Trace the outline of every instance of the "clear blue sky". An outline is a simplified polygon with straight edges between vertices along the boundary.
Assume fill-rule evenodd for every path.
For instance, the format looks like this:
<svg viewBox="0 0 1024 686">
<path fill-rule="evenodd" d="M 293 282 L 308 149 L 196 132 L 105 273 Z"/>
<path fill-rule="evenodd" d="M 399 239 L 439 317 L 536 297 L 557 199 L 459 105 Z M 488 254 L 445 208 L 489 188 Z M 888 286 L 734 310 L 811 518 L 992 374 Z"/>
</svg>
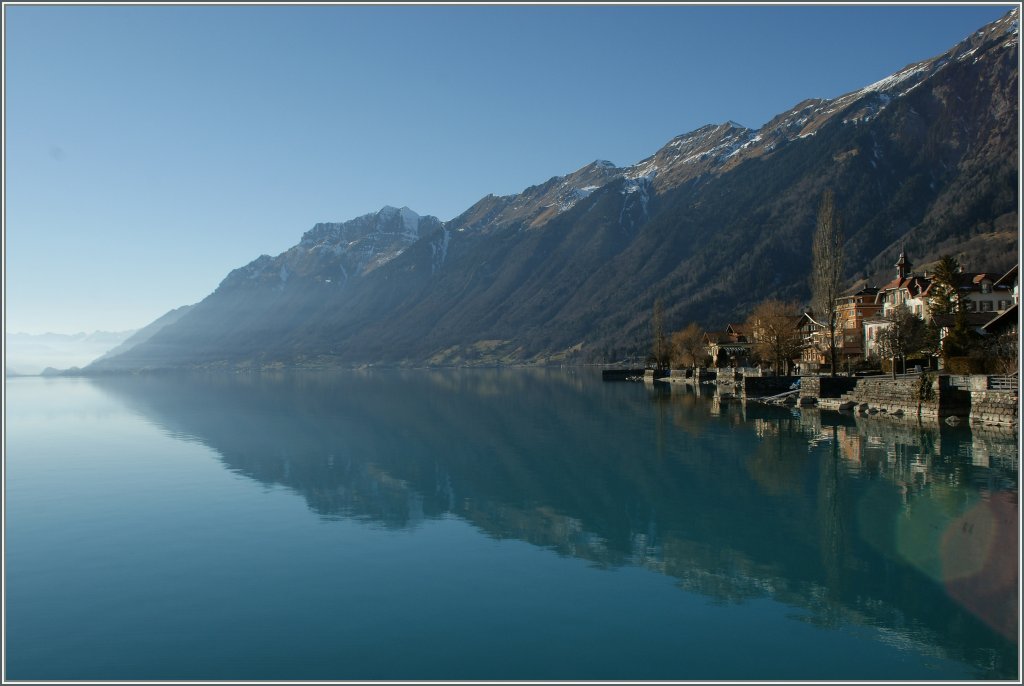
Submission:
<svg viewBox="0 0 1024 686">
<path fill-rule="evenodd" d="M 952 6 L 237 6 L 5 6 L 5 329 L 35 333 L 133 329 L 143 326 L 173 307 L 202 300 L 229 271 L 261 255 L 283 252 L 317 221 L 344 221 L 391 204 L 448 220 L 488 193 L 509 194 L 603 158 L 625 166 L 648 156 L 675 135 L 731 119 L 754 129 L 806 97 L 834 97 L 869 84 L 915 61 L 936 55 L 1011 8 L 1005 4 Z"/>
</svg>

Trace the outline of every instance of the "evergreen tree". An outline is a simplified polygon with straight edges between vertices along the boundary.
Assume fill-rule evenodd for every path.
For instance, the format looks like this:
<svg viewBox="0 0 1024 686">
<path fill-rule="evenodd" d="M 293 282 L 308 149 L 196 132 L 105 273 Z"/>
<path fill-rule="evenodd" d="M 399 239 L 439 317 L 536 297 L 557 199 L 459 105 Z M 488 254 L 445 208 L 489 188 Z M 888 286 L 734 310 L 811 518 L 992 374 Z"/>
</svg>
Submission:
<svg viewBox="0 0 1024 686">
<path fill-rule="evenodd" d="M 932 284 L 929 293 L 929 309 L 932 316 L 937 315 L 959 313 L 962 309 L 962 296 L 959 289 L 961 267 L 956 259 L 950 255 L 945 255 L 938 262 L 931 277 Z"/>
</svg>

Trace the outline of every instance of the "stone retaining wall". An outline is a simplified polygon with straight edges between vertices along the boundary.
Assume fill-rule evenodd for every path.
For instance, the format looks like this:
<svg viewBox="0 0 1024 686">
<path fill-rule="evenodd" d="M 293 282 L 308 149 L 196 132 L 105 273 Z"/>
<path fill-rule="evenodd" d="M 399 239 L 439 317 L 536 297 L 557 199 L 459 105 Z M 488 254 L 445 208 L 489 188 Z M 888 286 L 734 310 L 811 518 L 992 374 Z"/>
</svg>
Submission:
<svg viewBox="0 0 1024 686">
<path fill-rule="evenodd" d="M 669 377 L 670 373 L 669 370 L 661 369 L 645 369 L 643 376 L 645 382 L 653 383 L 656 380 Z"/>
<path fill-rule="evenodd" d="M 714 381 L 717 379 L 717 372 L 715 369 L 703 368 L 697 368 L 694 372 L 694 378 L 696 383 L 702 383 Z"/>
<path fill-rule="evenodd" d="M 800 377 L 788 376 L 752 376 L 750 377 L 743 377 L 739 383 L 737 384 L 744 398 L 756 398 L 775 395 L 790 390 L 791 385 Z"/>
<path fill-rule="evenodd" d="M 843 394 L 852 391 L 857 385 L 858 379 L 854 377 L 806 376 L 801 378 L 801 388 L 800 397 L 827 398 L 838 398 Z"/>
<path fill-rule="evenodd" d="M 835 398 L 835 387 L 828 387 L 826 377 L 805 377 L 801 383 L 801 405 L 816 401 L 819 406 L 826 409 L 856 410 L 860 413 L 884 413 L 940 421 L 954 417 L 980 425 L 1018 426 L 1018 395 L 1016 391 L 988 390 L 988 379 L 984 376 L 971 377 L 966 387 L 952 385 L 948 376 L 916 376 L 846 378 L 845 383 L 856 382 L 852 389 Z M 930 380 L 930 385 L 922 387 L 922 378 Z"/>
<path fill-rule="evenodd" d="M 996 391 L 985 390 L 971 392 L 971 405 L 969 419 L 971 424 L 1018 425 L 1018 394 L 1013 391 Z"/>
<path fill-rule="evenodd" d="M 844 402 L 853 402 L 857 404 L 857 409 L 884 411 L 892 414 L 901 412 L 906 415 L 928 417 L 939 417 L 939 390 L 936 380 L 932 380 L 932 396 L 922 398 L 921 382 L 918 376 L 893 379 L 888 377 L 871 377 L 858 379 L 856 386 L 852 391 L 841 395 L 840 400 Z"/>
</svg>

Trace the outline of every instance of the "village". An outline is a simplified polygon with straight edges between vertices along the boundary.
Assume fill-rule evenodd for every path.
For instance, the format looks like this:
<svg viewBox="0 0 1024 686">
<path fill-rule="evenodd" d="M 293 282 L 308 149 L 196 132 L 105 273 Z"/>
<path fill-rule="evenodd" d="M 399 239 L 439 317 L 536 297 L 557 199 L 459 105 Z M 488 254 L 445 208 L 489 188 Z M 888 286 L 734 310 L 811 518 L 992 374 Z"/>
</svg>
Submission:
<svg viewBox="0 0 1024 686">
<path fill-rule="evenodd" d="M 743 323 L 730 323 L 721 331 L 704 331 L 694 323 L 668 337 L 659 333 L 656 313 L 653 351 L 644 381 L 714 386 L 717 398 L 755 400 L 923 420 L 1017 428 L 1018 424 L 1018 313 L 1019 295 L 1018 264 L 1004 273 L 966 272 L 953 257 L 943 257 L 928 270 L 917 273 L 905 248 L 896 261 L 894 279 L 880 287 L 864 286 L 835 298 L 833 311 L 821 314 L 772 299 L 758 305 Z"/>
</svg>

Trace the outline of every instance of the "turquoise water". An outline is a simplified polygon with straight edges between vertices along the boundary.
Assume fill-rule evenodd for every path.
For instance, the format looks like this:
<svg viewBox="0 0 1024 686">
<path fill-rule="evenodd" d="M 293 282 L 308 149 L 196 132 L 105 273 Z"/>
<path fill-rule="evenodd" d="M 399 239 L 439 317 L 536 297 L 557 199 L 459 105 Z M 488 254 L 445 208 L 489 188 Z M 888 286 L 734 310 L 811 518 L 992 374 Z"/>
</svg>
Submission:
<svg viewBox="0 0 1024 686">
<path fill-rule="evenodd" d="M 1015 435 L 926 428 L 890 421 L 724 402 L 685 391 L 603 382 L 590 370 L 468 370 L 464 371 L 8 380 L 6 423 L 6 678 L 15 680 L 358 679 L 635 679 L 704 680 L 1016 679 L 1018 674 L 1018 448 Z"/>
</svg>

